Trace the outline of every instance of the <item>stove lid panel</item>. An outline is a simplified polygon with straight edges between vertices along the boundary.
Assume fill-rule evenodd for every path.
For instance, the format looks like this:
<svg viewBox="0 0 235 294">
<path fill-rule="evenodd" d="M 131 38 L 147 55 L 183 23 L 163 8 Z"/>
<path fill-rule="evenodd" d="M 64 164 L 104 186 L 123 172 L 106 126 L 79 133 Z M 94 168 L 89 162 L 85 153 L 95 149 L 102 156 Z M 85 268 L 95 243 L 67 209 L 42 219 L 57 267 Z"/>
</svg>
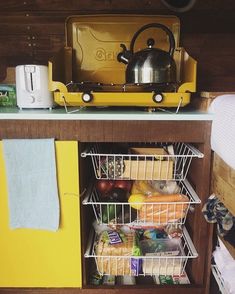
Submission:
<svg viewBox="0 0 235 294">
<path fill-rule="evenodd" d="M 131 39 L 136 31 L 145 24 L 156 22 L 166 25 L 174 34 L 176 44 L 176 48 L 179 47 L 180 23 L 179 19 L 175 16 L 141 15 L 108 15 L 82 15 L 69 17 L 66 22 L 66 46 L 73 48 L 73 81 L 85 81 L 120 84 L 125 83 L 125 75 L 126 65 L 117 61 L 117 54 L 121 51 L 120 44 L 123 43 L 129 48 Z M 141 50 L 147 47 L 146 42 L 149 37 L 154 38 L 156 43 L 155 47 L 168 51 L 169 47 L 168 37 L 162 29 L 149 28 L 140 35 L 136 41 L 135 47 L 135 51 Z"/>
</svg>

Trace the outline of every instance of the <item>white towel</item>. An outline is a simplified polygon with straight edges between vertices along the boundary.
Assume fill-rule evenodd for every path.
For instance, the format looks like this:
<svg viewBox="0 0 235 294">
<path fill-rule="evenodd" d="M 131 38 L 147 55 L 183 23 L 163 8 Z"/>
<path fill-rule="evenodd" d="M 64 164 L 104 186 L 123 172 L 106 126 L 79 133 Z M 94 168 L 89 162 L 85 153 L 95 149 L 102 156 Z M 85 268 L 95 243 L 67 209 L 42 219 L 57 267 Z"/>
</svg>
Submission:
<svg viewBox="0 0 235 294">
<path fill-rule="evenodd" d="M 29 228 L 55 231 L 58 230 L 59 224 L 59 203 L 57 181 L 54 139 L 12 139 L 8 140 L 3 140 L 3 146 L 6 169 L 8 187 L 10 218 L 10 226 L 12 229 L 21 228 Z"/>
<path fill-rule="evenodd" d="M 213 115 L 212 129 L 211 138 L 211 148 L 231 167 L 235 170 L 235 95 L 222 95 L 215 98 L 211 104 L 209 110 Z"/>
</svg>

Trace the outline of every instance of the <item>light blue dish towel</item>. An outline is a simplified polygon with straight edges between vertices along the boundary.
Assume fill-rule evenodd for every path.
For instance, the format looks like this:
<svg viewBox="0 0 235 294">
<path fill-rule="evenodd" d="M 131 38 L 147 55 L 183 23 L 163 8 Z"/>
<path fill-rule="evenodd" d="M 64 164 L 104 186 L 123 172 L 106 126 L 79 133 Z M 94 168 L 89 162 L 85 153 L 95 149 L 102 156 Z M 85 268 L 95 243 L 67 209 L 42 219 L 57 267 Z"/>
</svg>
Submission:
<svg viewBox="0 0 235 294">
<path fill-rule="evenodd" d="M 54 139 L 5 139 L 3 143 L 4 156 L 6 168 L 9 198 L 10 220 L 10 226 L 12 229 L 21 228 L 28 228 L 55 231 L 59 229 L 59 222 L 60 210 L 58 192 L 56 170 L 56 163 Z"/>
</svg>

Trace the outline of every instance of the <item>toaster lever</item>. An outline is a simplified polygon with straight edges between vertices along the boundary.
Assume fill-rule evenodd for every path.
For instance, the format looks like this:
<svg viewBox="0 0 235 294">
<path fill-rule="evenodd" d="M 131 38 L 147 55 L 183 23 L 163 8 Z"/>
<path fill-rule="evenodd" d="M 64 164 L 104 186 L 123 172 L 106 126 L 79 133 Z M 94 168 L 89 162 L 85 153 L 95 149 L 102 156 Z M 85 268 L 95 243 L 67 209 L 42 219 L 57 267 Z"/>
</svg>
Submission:
<svg viewBox="0 0 235 294">
<path fill-rule="evenodd" d="M 27 65 L 25 66 L 26 80 L 26 90 L 29 92 L 33 92 L 34 90 L 34 78 L 33 76 L 35 73 L 36 72 L 35 67 L 34 65 Z"/>
</svg>

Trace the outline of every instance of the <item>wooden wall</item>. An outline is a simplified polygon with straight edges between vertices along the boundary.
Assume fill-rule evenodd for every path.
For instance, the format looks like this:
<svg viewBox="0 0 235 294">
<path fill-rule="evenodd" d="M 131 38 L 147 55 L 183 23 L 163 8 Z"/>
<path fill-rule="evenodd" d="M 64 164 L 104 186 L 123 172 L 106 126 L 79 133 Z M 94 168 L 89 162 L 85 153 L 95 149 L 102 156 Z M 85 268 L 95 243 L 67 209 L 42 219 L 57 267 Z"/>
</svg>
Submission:
<svg viewBox="0 0 235 294">
<path fill-rule="evenodd" d="M 14 66 L 18 64 L 29 63 L 41 63 L 46 64 L 49 58 L 63 46 L 65 41 L 64 36 L 64 23 L 67 16 L 74 14 L 118 13 L 170 14 L 173 14 L 158 0 L 66 0 L 0 0 L 0 80 L 4 78 L 6 66 Z M 198 62 L 198 90 L 229 91 L 235 90 L 235 1 L 231 0 L 197 0 L 196 4 L 191 11 L 179 14 L 178 15 L 181 21 L 181 44 Z"/>
</svg>

